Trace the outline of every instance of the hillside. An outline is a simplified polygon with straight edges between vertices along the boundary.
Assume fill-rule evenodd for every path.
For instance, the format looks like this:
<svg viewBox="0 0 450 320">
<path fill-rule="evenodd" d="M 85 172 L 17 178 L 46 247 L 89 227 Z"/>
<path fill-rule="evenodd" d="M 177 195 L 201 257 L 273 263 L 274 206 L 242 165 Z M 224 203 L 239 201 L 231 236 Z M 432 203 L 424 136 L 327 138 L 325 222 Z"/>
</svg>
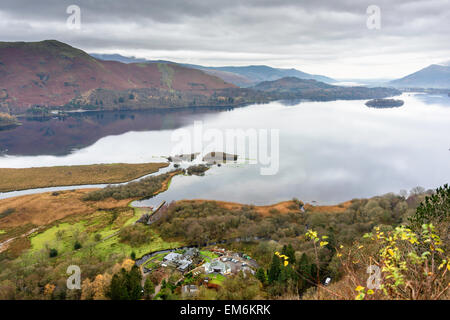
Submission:
<svg viewBox="0 0 450 320">
<path fill-rule="evenodd" d="M 191 68 L 201 70 L 207 73 L 218 77 L 227 82 L 232 83 L 240 87 L 249 87 L 263 81 L 271 81 L 280 79 L 286 77 L 296 77 L 302 79 L 312 79 L 328 83 L 333 83 L 337 81 L 325 76 L 306 73 L 292 68 L 288 69 L 273 68 L 265 65 L 239 66 L 210 67 L 192 64 L 180 64 L 180 65 Z M 91 56 L 106 61 L 117 61 L 127 63 L 145 62 L 150 63 L 160 62 L 177 64 L 176 63 L 167 61 L 157 61 L 140 59 L 133 57 L 128 57 L 117 54 L 98 54 L 92 53 Z"/>
<path fill-rule="evenodd" d="M 100 89 L 109 90 L 114 92 L 132 89 L 154 89 L 153 95 L 160 96 L 165 96 L 167 92 L 187 93 L 193 100 L 195 96 L 211 96 L 215 91 L 235 87 L 219 78 L 206 74 L 198 70 L 188 68 L 178 65 L 161 63 L 149 64 L 138 63 L 128 64 L 112 61 L 103 61 L 95 59 L 83 51 L 54 40 L 27 43 L 23 42 L 0 42 L 0 111 L 11 111 L 15 113 L 20 113 L 33 106 L 60 106 L 70 103 L 72 99 L 89 96 L 92 91 Z M 162 101 L 161 106 L 170 106 Z M 159 90 L 163 90 L 163 94 L 158 94 Z"/>
<path fill-rule="evenodd" d="M 247 87 L 265 81 L 272 81 L 287 77 L 295 77 L 301 79 L 310 79 L 328 83 L 337 82 L 335 80 L 325 76 L 306 73 L 292 68 L 288 69 L 273 68 L 265 65 L 243 66 L 210 67 L 206 67 L 194 65 L 185 65 L 190 67 L 199 69 L 211 74 L 216 75 L 237 85 Z M 234 79 L 228 77 L 229 73 L 238 78 Z"/>
<path fill-rule="evenodd" d="M 446 65 L 440 65 L 434 64 L 427 67 L 400 79 L 394 80 L 388 84 L 396 87 L 411 88 L 436 88 L 440 89 L 445 88 L 450 88 L 450 66 Z"/>
<path fill-rule="evenodd" d="M 358 86 L 352 87 L 335 86 L 314 80 L 299 79 L 295 77 L 287 77 L 273 81 L 265 81 L 253 87 L 256 90 L 265 92 L 280 99 L 307 99 L 317 101 L 323 101 L 343 99 L 343 100 L 366 99 L 384 98 L 385 97 L 399 95 L 401 92 L 395 89 L 387 88 L 370 88 Z"/>
</svg>

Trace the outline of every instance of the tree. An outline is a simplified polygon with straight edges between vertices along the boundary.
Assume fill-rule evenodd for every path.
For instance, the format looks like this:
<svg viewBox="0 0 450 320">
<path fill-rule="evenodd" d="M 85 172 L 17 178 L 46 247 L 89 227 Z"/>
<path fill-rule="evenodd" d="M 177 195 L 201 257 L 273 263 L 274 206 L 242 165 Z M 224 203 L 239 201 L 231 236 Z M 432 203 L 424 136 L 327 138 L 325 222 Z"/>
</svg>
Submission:
<svg viewBox="0 0 450 320">
<path fill-rule="evenodd" d="M 148 276 L 145 281 L 144 288 L 144 296 L 147 300 L 151 299 L 151 296 L 154 295 L 155 291 L 155 286 L 154 284 Z"/>
<path fill-rule="evenodd" d="M 290 264 L 295 264 L 296 260 L 295 255 L 295 251 L 290 243 L 288 246 L 285 245 L 282 250 L 282 254 L 286 255 Z"/>
<path fill-rule="evenodd" d="M 76 241 L 74 245 L 74 250 L 78 250 L 78 249 L 82 248 L 82 246 L 80 242 L 78 241 Z"/>
<path fill-rule="evenodd" d="M 165 289 L 167 286 L 167 284 L 166 279 L 163 279 L 161 283 L 161 289 Z"/>
<path fill-rule="evenodd" d="M 137 266 L 133 266 L 128 273 L 123 267 L 121 271 L 113 276 L 107 295 L 110 299 L 115 300 L 139 300 L 142 296 L 142 289 L 141 284 L 142 276 L 140 271 Z"/>
<path fill-rule="evenodd" d="M 335 253 L 337 244 L 336 241 L 334 228 L 333 227 L 329 227 L 328 230 L 328 243 L 325 247 L 329 250 L 331 251 L 332 255 Z"/>
<path fill-rule="evenodd" d="M 263 268 L 258 268 L 257 272 L 256 273 L 256 277 L 262 284 L 266 284 L 267 280 L 266 278 L 266 274 Z"/>
<path fill-rule="evenodd" d="M 106 294 L 111 281 L 111 277 L 108 273 L 104 274 L 105 275 L 100 274 L 95 277 L 94 281 L 90 281 L 89 279 L 84 280 L 82 284 L 82 288 L 81 299 L 86 300 L 106 300 L 105 292 Z"/>
<path fill-rule="evenodd" d="M 141 287 L 142 275 L 140 270 L 137 266 L 133 266 L 130 272 L 129 271 L 128 283 L 130 295 L 131 300 L 137 300 L 141 298 L 142 296 L 142 285 Z"/>
<path fill-rule="evenodd" d="M 412 196 L 420 195 L 421 194 L 425 193 L 425 189 L 423 188 L 424 187 L 418 186 L 411 189 L 410 194 Z"/>
<path fill-rule="evenodd" d="M 431 222 L 438 226 L 442 221 L 447 220 L 450 215 L 450 188 L 448 184 L 447 184 L 442 187 L 436 189 L 435 193 L 430 196 L 425 197 L 425 200 L 418 207 L 414 216 L 409 219 L 414 227 L 420 227 L 424 224 Z"/>
<path fill-rule="evenodd" d="M 58 255 L 58 251 L 56 249 L 52 248 L 53 249 L 50 249 L 49 253 L 49 257 L 52 258 L 57 256 Z"/>
<path fill-rule="evenodd" d="M 127 273 L 125 269 L 122 269 L 119 274 L 115 274 L 112 279 L 111 282 L 109 290 L 107 294 L 108 297 L 112 300 L 129 300 L 129 297 L 125 282 L 126 275 Z"/>
<path fill-rule="evenodd" d="M 271 284 L 278 280 L 281 272 L 281 263 L 280 258 L 276 255 L 274 253 L 272 260 L 272 262 L 270 268 L 268 272 L 268 280 L 269 284 Z"/>
<path fill-rule="evenodd" d="M 315 269 L 315 265 L 312 265 L 308 257 L 305 253 L 303 253 L 300 258 L 296 271 L 298 276 L 298 289 L 299 295 L 301 295 L 310 287 L 311 287 L 314 280 L 313 277 L 316 271 Z"/>
<path fill-rule="evenodd" d="M 222 284 L 221 288 L 219 290 L 217 299 L 222 300 L 251 300 L 257 298 L 260 293 L 261 284 L 253 277 L 246 275 L 242 272 L 234 277 L 230 278 L 226 278 Z"/>
</svg>

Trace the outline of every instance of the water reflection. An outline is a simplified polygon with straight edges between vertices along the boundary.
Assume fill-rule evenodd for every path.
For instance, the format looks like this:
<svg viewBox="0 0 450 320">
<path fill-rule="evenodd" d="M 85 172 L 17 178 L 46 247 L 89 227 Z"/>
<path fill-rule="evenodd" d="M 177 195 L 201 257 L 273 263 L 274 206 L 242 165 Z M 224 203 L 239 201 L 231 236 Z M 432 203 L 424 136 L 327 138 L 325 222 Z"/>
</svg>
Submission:
<svg viewBox="0 0 450 320">
<path fill-rule="evenodd" d="M 0 153 L 11 155 L 66 155 L 77 149 L 84 148 L 93 144 L 100 139 L 107 136 L 118 135 L 131 131 L 165 130 L 178 128 L 186 124 L 190 116 L 201 117 L 201 115 L 227 110 L 223 108 L 186 108 L 188 109 L 139 111 L 95 112 L 72 113 L 68 116 L 57 116 L 45 118 L 20 118 L 23 125 L 10 130 L 0 131 Z"/>
<path fill-rule="evenodd" d="M 93 144 L 63 157 L 45 156 L 0 157 L 0 167 L 22 167 L 48 165 L 154 161 L 160 156 L 169 154 L 173 145 L 170 138 L 174 128 L 179 126 L 192 131 L 194 120 L 203 120 L 204 128 L 223 130 L 233 128 L 280 129 L 280 168 L 278 174 L 271 176 L 261 176 L 258 165 L 237 165 L 229 164 L 211 169 L 204 177 L 193 177 L 179 176 L 175 177 L 168 191 L 142 203 L 146 205 L 157 203 L 161 200 L 198 199 L 212 199 L 262 205 L 297 197 L 305 201 L 323 203 L 335 203 L 355 198 L 372 196 L 414 187 L 420 185 L 426 188 L 433 188 L 450 181 L 450 97 L 437 103 L 432 96 L 429 101 L 425 97 L 407 93 L 398 98 L 406 101 L 402 108 L 384 109 L 366 108 L 363 101 L 305 102 L 291 106 L 286 106 L 276 102 L 264 105 L 258 105 L 235 109 L 229 112 L 186 114 L 172 121 L 173 127 L 163 126 L 161 130 L 137 132 L 133 131 L 118 135 L 104 137 Z"/>
</svg>

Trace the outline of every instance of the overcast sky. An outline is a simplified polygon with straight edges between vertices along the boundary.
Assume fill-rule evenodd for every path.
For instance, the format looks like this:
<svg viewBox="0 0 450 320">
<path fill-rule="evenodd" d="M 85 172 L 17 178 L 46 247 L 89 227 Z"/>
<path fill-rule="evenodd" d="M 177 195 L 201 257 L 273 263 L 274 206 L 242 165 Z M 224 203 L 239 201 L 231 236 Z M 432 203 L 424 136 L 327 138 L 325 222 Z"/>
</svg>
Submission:
<svg viewBox="0 0 450 320">
<path fill-rule="evenodd" d="M 155 1 L 149 0 L 134 1 L 92 0 L 0 0 L 0 41 L 35 41 L 47 39 L 56 39 L 89 52 L 102 53 L 117 53 L 152 59 L 162 59 L 213 66 L 263 64 L 275 67 L 294 68 L 310 73 L 321 74 L 337 78 L 394 78 L 404 76 L 428 65 L 450 60 L 450 0 L 424 0 L 420 1 L 404 0 L 288 0 L 284 1 L 264 0 L 190 0 L 186 1 L 172 0 Z M 74 4 L 81 8 L 81 30 L 69 30 L 65 22 L 69 16 L 66 12 L 67 7 Z M 366 11 L 369 5 L 377 5 L 381 10 L 381 29 L 369 29 L 366 23 L 369 16 Z"/>
</svg>

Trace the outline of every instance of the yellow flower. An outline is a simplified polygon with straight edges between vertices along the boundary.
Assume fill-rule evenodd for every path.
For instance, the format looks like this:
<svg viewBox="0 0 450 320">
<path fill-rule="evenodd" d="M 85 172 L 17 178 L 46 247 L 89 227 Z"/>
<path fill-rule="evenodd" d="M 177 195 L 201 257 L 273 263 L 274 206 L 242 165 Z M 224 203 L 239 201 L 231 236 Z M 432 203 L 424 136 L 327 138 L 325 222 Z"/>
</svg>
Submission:
<svg viewBox="0 0 450 320">
<path fill-rule="evenodd" d="M 284 265 L 285 267 L 290 263 L 288 261 L 284 261 Z"/>
<path fill-rule="evenodd" d="M 362 286 L 357 286 L 355 290 L 359 292 L 364 290 L 364 287 Z"/>
</svg>

